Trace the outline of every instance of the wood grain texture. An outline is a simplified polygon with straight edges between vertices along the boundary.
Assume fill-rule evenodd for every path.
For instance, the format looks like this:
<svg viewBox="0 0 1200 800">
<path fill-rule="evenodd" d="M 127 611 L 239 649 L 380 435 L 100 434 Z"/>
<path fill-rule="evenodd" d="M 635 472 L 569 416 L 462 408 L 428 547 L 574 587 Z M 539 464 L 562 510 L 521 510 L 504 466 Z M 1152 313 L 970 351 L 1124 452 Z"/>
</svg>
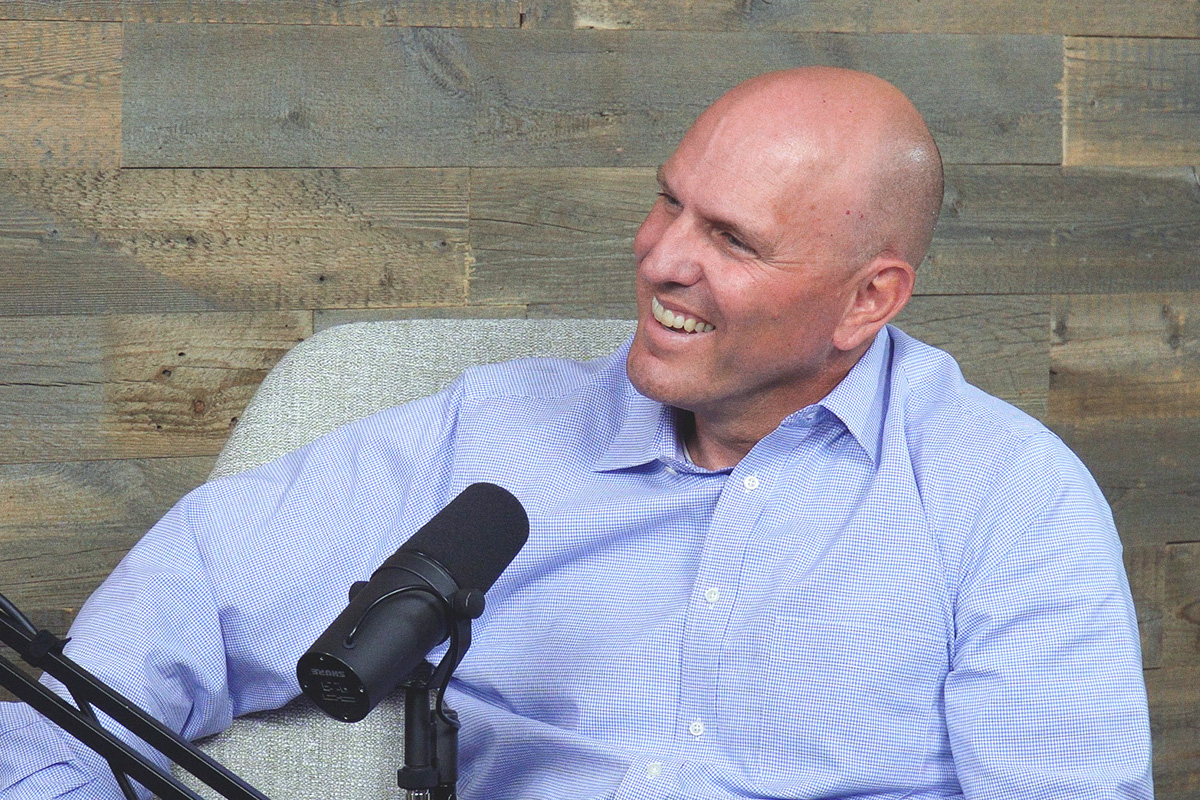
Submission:
<svg viewBox="0 0 1200 800">
<path fill-rule="evenodd" d="M 1146 672 L 1154 753 L 1154 770 L 1156 798 L 1194 798 L 1200 782 L 1200 748 L 1200 693 L 1195 689 L 1200 683 L 1200 541 L 1170 545 L 1163 548 L 1162 661 L 1163 668 Z"/>
<path fill-rule="evenodd" d="M 1129 544 L 1152 544 L 1200 540 L 1200 340 L 1194 321 L 1200 302 L 1199 293 L 1146 293 L 1142 294 L 1056 296 L 1053 300 L 1050 355 L 1051 368 L 1048 421 L 1090 468 L 1112 504 L 1119 531 Z"/>
<path fill-rule="evenodd" d="M 466 239 L 467 170 L 124 170 L 100 173 L 32 170 L 0 172 L 0 260 L 8 266 L 0 275 L 0 315 L 32 314 L 394 306 L 463 302 L 468 259 Z"/>
<path fill-rule="evenodd" d="M 1149 419 L 1200 418 L 1200 293 L 1148 293 L 1140 294 L 1055 296 L 1053 309 L 1052 370 L 1049 413 L 1053 419 L 1076 423 Z"/>
<path fill-rule="evenodd" d="M 1061 159 L 1060 102 L 1057 86 L 1062 47 L 1057 37 L 759 34 L 246 25 L 238 26 L 128 24 L 125 28 L 123 158 L 127 167 L 276 166 L 658 166 L 705 105 L 738 81 L 768 70 L 805 63 L 833 63 L 877 72 L 907 91 L 929 121 L 949 162 L 1057 162 Z"/>
<path fill-rule="evenodd" d="M 894 32 L 986 34 L 1003 33 L 1097 35 L 1196 36 L 1200 31 L 1200 14 L 1195 3 L 1184 0 L 1162 0 L 1156 3 L 1134 4 L 1112 0 L 1084 4 L 1063 0 L 1044 2 L 1006 0 L 983 5 L 965 0 L 853 0 L 844 3 L 837 0 L 664 0 L 542 0 L 534 5 L 546 8 L 547 24 L 572 24 L 579 28 L 748 31 L 818 31 L 872 33 Z"/>
<path fill-rule="evenodd" d="M 117 168 L 121 162 L 121 63 L 123 39 L 121 25 L 104 23 L 0 22 L 0 168 L 39 167 L 83 169 Z"/>
<path fill-rule="evenodd" d="M 1093 474 L 1112 507 L 1118 531 L 1128 545 L 1149 545 L 1200 539 L 1200 421 L 1195 418 L 1158 418 L 1154 419 L 1102 420 L 1074 423 L 1052 418 L 1048 424 L 1071 447 Z M 1054 404 L 1054 390 L 1052 385 L 1049 404 Z"/>
<path fill-rule="evenodd" d="M 1156 800 L 1194 800 L 1200 787 L 1200 754 L 1195 743 L 1200 740 L 1200 694 L 1195 689 L 1200 683 L 1200 670 L 1195 664 L 1184 667 L 1146 671 L 1145 675 L 1150 706 L 1150 716 L 1154 755 L 1154 785 Z"/>
<path fill-rule="evenodd" d="M 1064 293 L 1192 290 L 1200 288 L 1200 191 L 1192 168 L 1140 170 L 1063 169 L 1054 167 L 961 166 L 948 168 L 945 198 L 932 249 L 918 276 L 918 293 L 1002 293 L 1055 292 Z"/>
<path fill-rule="evenodd" d="M 1157 669 L 1163 666 L 1163 643 L 1165 578 L 1168 546 L 1125 546 L 1123 550 L 1123 560 L 1136 610 L 1141 642 L 1143 669 Z"/>
<path fill-rule="evenodd" d="M 62 460 L 207 455 L 216 454 L 260 381 L 285 351 L 312 332 L 310 312 L 262 312 L 202 314 L 1 318 L 0 327 L 0 463 L 49 462 Z"/>
<path fill-rule="evenodd" d="M 1065 43 L 1064 82 L 1064 163 L 1075 165 L 1200 165 L 1200 39 L 1194 31 L 1189 39 L 1068 38 Z"/>
<path fill-rule="evenodd" d="M 70 616 L 134 543 L 187 492 L 202 483 L 213 465 L 214 457 L 194 457 L 7 465 L 0 466 L 0 590 L 28 613 L 42 614 L 52 621 L 55 614 Z"/>
<path fill-rule="evenodd" d="M 1089 292 L 1200 288 L 1200 195 L 1190 170 L 1096 170 L 982 165 L 950 167 L 942 214 L 929 257 L 918 272 L 918 294 Z M 471 247 L 474 258 L 470 294 L 471 303 L 607 304 L 632 301 L 632 239 L 656 192 L 652 170 L 478 169 L 472 171 Z"/>
<path fill-rule="evenodd" d="M 107 20 L 129 22 L 246 23 L 392 26 L 398 25 L 454 27 L 520 27 L 522 3 L 517 0 L 356 0 L 352 2 L 332 0 L 6 0 L 0 3 L 0 19 L 41 20 Z"/>
<path fill-rule="evenodd" d="M 471 176 L 471 247 L 474 258 L 469 296 L 474 304 L 549 303 L 630 303 L 634 301 L 632 241 L 637 229 L 653 203 L 657 189 L 653 169 L 475 169 Z"/>
<path fill-rule="evenodd" d="M 968 381 L 1036 417 L 1044 417 L 1046 412 L 1050 362 L 1048 351 L 1050 302 L 1045 296 L 936 296 L 914 297 L 894 322 L 906 332 L 954 355 Z"/>
</svg>

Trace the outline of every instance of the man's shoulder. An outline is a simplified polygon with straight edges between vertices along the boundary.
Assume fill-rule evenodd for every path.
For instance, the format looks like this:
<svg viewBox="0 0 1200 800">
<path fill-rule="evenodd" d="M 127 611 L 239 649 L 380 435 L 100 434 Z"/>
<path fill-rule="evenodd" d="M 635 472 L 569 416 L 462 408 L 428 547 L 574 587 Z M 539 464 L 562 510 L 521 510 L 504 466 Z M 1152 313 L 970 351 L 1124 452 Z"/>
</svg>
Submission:
<svg viewBox="0 0 1200 800">
<path fill-rule="evenodd" d="M 548 357 L 529 357 L 470 367 L 460 377 L 460 390 L 466 403 L 493 403 L 507 400 L 561 402 L 587 401 L 600 403 L 610 400 L 614 395 L 624 392 L 628 384 L 625 372 L 625 360 L 628 347 L 628 342 L 613 352 L 587 361 Z"/>
<path fill-rule="evenodd" d="M 1095 485 L 1089 472 L 1064 442 L 1040 421 L 1006 401 L 989 394 L 966 381 L 952 355 L 896 330 L 893 335 L 893 392 L 899 396 L 899 421 L 905 447 L 920 482 L 953 486 L 955 492 L 964 492 L 966 483 L 983 488 L 1001 482 L 1027 483 L 1032 490 L 1035 484 L 1047 491 L 1064 481 L 1072 484 Z"/>
<path fill-rule="evenodd" d="M 910 435 L 957 440 L 966 434 L 972 441 L 987 440 L 1001 447 L 1019 446 L 1022 442 L 1051 433 L 1042 422 L 1008 402 L 986 392 L 967 381 L 953 356 L 938 348 L 923 342 L 897 329 L 893 329 L 892 379 L 894 391 L 902 395 L 903 424 Z"/>
</svg>

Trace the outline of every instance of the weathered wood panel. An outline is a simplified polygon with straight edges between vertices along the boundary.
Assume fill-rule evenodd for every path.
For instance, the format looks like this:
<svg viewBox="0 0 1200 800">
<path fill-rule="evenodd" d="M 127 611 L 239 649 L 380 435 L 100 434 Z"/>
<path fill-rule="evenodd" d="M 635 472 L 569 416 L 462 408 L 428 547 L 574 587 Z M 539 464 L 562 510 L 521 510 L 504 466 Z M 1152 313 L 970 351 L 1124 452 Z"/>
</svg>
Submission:
<svg viewBox="0 0 1200 800">
<path fill-rule="evenodd" d="M 1150 293 L 1106 296 L 1055 296 L 1050 353 L 1051 369 L 1048 421 L 1090 468 L 1112 503 L 1117 525 L 1128 544 L 1146 544 L 1200 540 L 1200 370 L 1200 338 L 1194 322 L 1200 303 L 1199 294 Z"/>
<path fill-rule="evenodd" d="M 339 0 L 6 0 L 0 3 L 0 19 L 41 20 L 106 20 L 130 22 L 249 23 L 348 25 L 390 25 L 464 27 L 476 26 L 519 27 L 522 23 L 522 3 L 517 0 L 356 0 L 350 3 Z"/>
<path fill-rule="evenodd" d="M 1059 162 L 1061 156 L 1060 103 L 1057 85 L 1062 48 L 1058 37 L 754 34 L 246 25 L 138 25 L 125 25 L 123 157 L 127 166 L 219 166 L 624 165 L 657 166 L 706 104 L 738 81 L 771 69 L 805 63 L 834 63 L 877 72 L 907 91 L 929 121 L 949 162 Z"/>
<path fill-rule="evenodd" d="M 1146 675 L 1153 738 L 1156 798 L 1196 798 L 1200 783 L 1200 698 L 1196 688 L 1200 683 L 1200 541 L 1165 546 L 1164 553 L 1162 669 L 1146 671 Z"/>
<path fill-rule="evenodd" d="M 955 357 L 968 381 L 1036 417 L 1045 417 L 1050 365 L 1048 350 L 1050 303 L 1046 296 L 915 296 L 895 321 L 898 327 L 923 341 L 945 350 Z"/>
<path fill-rule="evenodd" d="M 632 242 L 637 229 L 653 203 L 657 189 L 653 169 L 550 169 L 472 170 L 470 226 L 474 263 L 469 292 L 471 303 L 506 304 L 525 302 L 592 303 L 632 302 L 634 298 Z"/>
<path fill-rule="evenodd" d="M 101 169 L 118 167 L 121 161 L 121 77 L 122 31 L 120 24 L 84 23 L 0 22 L 0 168 L 35 167 Z"/>
<path fill-rule="evenodd" d="M 276 308 L 360 307 L 463 302 L 467 265 L 467 170 L 344 170 L 123 170 L 111 172 L 16 171 L 0 173 L 0 263 L 0 311 L 1 315 Z"/>
<path fill-rule="evenodd" d="M 1113 419 L 1073 422 L 1053 418 L 1047 423 L 1072 449 L 1090 469 L 1112 506 L 1117 527 L 1126 543 L 1133 545 L 1164 544 L 1168 542 L 1200 540 L 1200 419 L 1194 418 Z M 1049 406 L 1055 403 L 1053 375 Z"/>
<path fill-rule="evenodd" d="M 933 247 L 918 279 L 918 292 L 934 293 L 1057 292 L 1064 293 L 1192 290 L 1200 287 L 1200 191 L 1192 168 L 1147 170 L 1062 169 L 1053 167 L 977 167 L 949 167 L 943 208 Z"/>
<path fill-rule="evenodd" d="M 1152 546 L 1124 546 L 1123 558 L 1136 610 L 1141 642 L 1143 669 L 1157 669 L 1163 666 L 1163 632 L 1164 614 L 1165 564 L 1167 560 L 1167 547 L 1150 545 Z"/>
<path fill-rule="evenodd" d="M 2 318 L 0 326 L 0 463 L 216 454 L 265 373 L 293 344 L 311 334 L 311 314 L 306 312 L 206 313 L 202 314 Z"/>
<path fill-rule="evenodd" d="M 203 482 L 215 458 L 199 457 L 0 466 L 0 591 L 16 604 L 39 627 L 63 635 L 83 602 L 137 540 L 185 493 Z M 20 661 L 12 651 L 0 646 L 0 653 L 36 677 L 38 671 Z M 15 699 L 0 689 L 0 701 Z"/>
<path fill-rule="evenodd" d="M 1067 38 L 1065 45 L 1064 82 L 1064 163 L 1083 165 L 1200 165 L 1200 38 L 1168 39 Z"/>
<path fill-rule="evenodd" d="M 1200 696 L 1195 689 L 1200 683 L 1200 669 L 1192 665 L 1187 667 L 1146 671 L 1145 675 L 1150 705 L 1151 728 L 1154 752 L 1154 784 L 1156 800 L 1194 800 L 1200 787 L 1200 753 L 1196 745 L 1200 740 Z"/>
<path fill-rule="evenodd" d="M 757 2 L 730 0 L 540 0 L 532 17 L 544 24 L 573 25 L 578 28 L 746 31 L 818 31 L 871 33 L 895 32 L 984 34 L 1001 33 L 1112 35 L 1197 36 L 1200 32 L 1200 10 L 1190 0 L 1168 0 L 1139 4 L 1109 0 L 1084 4 L 1063 0 L 1040 1 L 1006 0 L 985 4 L 963 0 L 776 0 Z"/>
<path fill-rule="evenodd" d="M 1055 419 L 1074 422 L 1191 417 L 1200 417 L 1200 293 L 1148 293 L 1144 294 L 1059 296 L 1054 299 L 1050 415 Z"/>
<path fill-rule="evenodd" d="M 125 553 L 180 497 L 203 482 L 213 465 L 213 456 L 197 457 L 10 465 L 0 467 L 0 590 L 28 613 L 69 615 L 76 610 Z"/>
<path fill-rule="evenodd" d="M 1011 34 L 1064 34 L 1068 35 L 1194 37 L 1200 34 L 1200 11 L 1191 0 L 1161 0 L 1155 3 L 1133 4 L 1116 0 L 1084 4 L 1062 0 L 1038 3 L 1010 0 L 984 5 L 968 0 L 887 0 L 883 2 L 824 0 L 774 0 L 768 3 L 739 0 L 528 0 L 361 0 L 351 3 L 329 0 L 5 0 L 0 3 L 0 19 L 213 23 L 257 23 L 387 26 L 584 28 L 692 31 Z"/>
<path fill-rule="evenodd" d="M 953 166 L 948 169 L 946 197 L 931 253 L 918 273 L 917 292 L 923 294 L 1086 292 L 1200 288 L 1200 193 L 1190 169 L 1143 171 L 1065 170 L 1055 167 Z M 573 304 L 629 302 L 632 297 L 632 239 L 656 192 L 652 169 L 472 170 L 471 246 L 475 259 L 470 290 L 471 303 L 538 303 Z"/>
</svg>

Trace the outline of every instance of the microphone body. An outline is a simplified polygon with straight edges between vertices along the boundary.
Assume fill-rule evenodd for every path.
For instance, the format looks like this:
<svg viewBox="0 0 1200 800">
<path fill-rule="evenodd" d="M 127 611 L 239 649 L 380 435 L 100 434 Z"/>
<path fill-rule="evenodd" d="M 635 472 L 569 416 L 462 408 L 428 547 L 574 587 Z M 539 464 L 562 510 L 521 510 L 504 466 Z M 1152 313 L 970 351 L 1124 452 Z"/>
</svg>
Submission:
<svg viewBox="0 0 1200 800">
<path fill-rule="evenodd" d="M 493 484 L 479 483 L 470 485 L 374 572 L 370 579 L 352 586 L 350 603 L 297 663 L 297 675 L 302 691 L 332 717 L 351 723 L 363 719 L 377 703 L 392 693 L 429 652 L 449 636 L 456 614 L 473 618 L 483 611 L 483 596 L 516 555 L 528 537 L 528 517 L 514 495 Z"/>
</svg>

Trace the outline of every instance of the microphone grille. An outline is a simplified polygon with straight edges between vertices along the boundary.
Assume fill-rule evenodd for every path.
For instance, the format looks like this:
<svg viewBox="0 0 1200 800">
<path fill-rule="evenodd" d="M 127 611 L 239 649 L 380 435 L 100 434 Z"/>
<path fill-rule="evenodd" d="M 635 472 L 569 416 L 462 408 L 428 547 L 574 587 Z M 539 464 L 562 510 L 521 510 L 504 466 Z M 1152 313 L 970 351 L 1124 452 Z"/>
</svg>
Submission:
<svg viewBox="0 0 1200 800">
<path fill-rule="evenodd" d="M 486 593 L 528 540 L 529 522 L 524 508 L 514 495 L 496 484 L 473 483 L 465 489 L 403 545 L 400 549 L 421 553 L 442 565 L 461 589 L 477 589 Z"/>
</svg>

